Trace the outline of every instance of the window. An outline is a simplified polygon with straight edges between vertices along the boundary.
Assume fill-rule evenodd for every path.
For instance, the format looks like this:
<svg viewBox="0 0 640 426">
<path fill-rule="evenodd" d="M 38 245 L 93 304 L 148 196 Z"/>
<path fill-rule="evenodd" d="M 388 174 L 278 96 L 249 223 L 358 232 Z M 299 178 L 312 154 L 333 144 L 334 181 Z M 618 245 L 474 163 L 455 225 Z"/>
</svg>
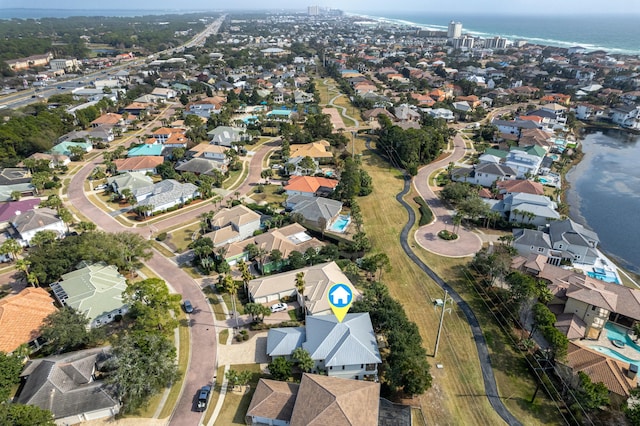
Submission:
<svg viewBox="0 0 640 426">
<path fill-rule="evenodd" d="M 345 366 L 343 364 L 342 369 L 343 370 L 345 370 Z"/>
<path fill-rule="evenodd" d="M 536 250 L 541 253 L 544 251 L 544 248 L 542 247 L 540 247 Z"/>
</svg>

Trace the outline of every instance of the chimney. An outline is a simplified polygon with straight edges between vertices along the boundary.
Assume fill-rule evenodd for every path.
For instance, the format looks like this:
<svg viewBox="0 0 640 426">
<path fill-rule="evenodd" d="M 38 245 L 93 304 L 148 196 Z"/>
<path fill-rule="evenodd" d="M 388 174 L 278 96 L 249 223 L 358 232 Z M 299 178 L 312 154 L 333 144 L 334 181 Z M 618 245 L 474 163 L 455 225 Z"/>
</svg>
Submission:
<svg viewBox="0 0 640 426">
<path fill-rule="evenodd" d="M 634 379 L 636 376 L 638 372 L 638 365 L 636 364 L 629 364 L 629 367 L 627 371 L 627 377 L 631 379 Z"/>
</svg>

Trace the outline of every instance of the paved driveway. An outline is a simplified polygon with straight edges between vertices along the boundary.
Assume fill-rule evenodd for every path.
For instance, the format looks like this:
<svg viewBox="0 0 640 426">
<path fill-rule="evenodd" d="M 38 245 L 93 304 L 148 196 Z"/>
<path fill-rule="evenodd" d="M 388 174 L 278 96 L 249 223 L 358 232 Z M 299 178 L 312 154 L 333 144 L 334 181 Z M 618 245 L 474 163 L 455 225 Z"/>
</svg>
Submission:
<svg viewBox="0 0 640 426">
<path fill-rule="evenodd" d="M 264 331 L 255 335 L 247 341 L 240 343 L 235 343 L 228 345 L 219 345 L 218 349 L 219 365 L 248 364 L 258 363 L 259 364 L 265 364 L 269 362 L 266 352 L 267 348 L 267 336 L 268 332 Z"/>
</svg>

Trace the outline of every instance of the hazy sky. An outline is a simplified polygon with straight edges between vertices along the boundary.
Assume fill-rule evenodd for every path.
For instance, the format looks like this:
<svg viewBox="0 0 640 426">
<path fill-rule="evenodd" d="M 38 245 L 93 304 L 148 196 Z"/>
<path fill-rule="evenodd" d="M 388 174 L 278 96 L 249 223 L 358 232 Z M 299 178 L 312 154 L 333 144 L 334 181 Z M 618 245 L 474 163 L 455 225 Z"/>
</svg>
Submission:
<svg viewBox="0 0 640 426">
<path fill-rule="evenodd" d="M 317 1 L 283 0 L 242 0 L 236 1 L 206 0 L 112 0 L 101 2 L 82 0 L 0 0 L 0 7 L 4 8 L 81 9 L 171 9 L 176 10 L 234 8 L 239 9 L 264 9 L 268 8 L 303 9 L 308 5 L 315 5 L 338 8 L 347 11 L 392 11 L 400 13 L 407 11 L 474 13 L 480 12 L 490 14 L 568 14 L 572 13 L 585 14 L 640 14 L 640 0 L 473 0 L 457 0 L 450 2 L 427 0 L 395 1 L 391 0 L 331 0 Z"/>
</svg>

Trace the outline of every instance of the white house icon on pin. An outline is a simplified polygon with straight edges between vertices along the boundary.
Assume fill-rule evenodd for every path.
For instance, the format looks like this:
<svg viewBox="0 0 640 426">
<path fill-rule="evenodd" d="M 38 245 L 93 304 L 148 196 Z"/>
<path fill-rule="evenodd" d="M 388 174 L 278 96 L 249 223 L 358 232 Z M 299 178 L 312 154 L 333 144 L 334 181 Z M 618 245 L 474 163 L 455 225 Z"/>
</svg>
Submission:
<svg viewBox="0 0 640 426">
<path fill-rule="evenodd" d="M 351 292 L 347 290 L 344 286 L 337 286 L 330 294 L 332 304 L 336 306 L 344 306 L 349 304 L 351 296 Z"/>
</svg>

